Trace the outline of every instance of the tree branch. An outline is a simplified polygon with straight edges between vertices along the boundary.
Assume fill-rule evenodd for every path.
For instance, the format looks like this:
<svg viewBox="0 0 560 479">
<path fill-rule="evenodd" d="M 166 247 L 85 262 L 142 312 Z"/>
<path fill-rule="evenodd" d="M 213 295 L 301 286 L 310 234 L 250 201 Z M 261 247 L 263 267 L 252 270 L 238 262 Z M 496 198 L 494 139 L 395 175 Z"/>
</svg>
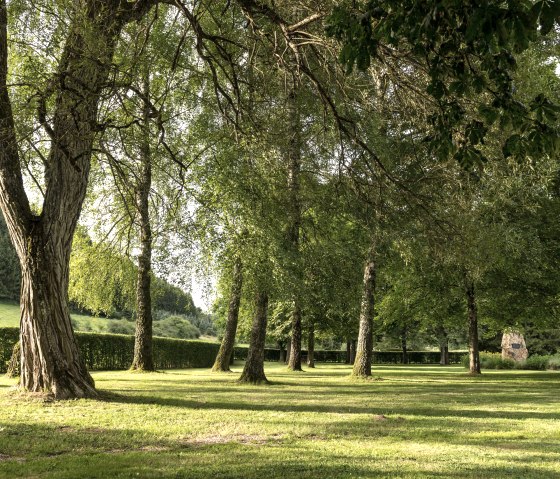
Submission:
<svg viewBox="0 0 560 479">
<path fill-rule="evenodd" d="M 16 230 L 18 236 L 23 241 L 27 231 L 27 225 L 32 216 L 28 199 L 24 189 L 14 121 L 12 108 L 7 87 L 8 65 L 7 5 L 5 0 L 0 0 L 0 206 L 11 230 Z"/>
</svg>

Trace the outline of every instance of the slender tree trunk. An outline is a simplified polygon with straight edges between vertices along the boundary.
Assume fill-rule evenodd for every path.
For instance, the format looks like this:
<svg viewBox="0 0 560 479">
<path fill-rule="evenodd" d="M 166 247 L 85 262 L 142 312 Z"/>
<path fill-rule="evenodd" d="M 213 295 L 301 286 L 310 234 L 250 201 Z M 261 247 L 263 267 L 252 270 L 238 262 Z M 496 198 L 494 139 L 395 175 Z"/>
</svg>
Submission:
<svg viewBox="0 0 560 479">
<path fill-rule="evenodd" d="M 401 342 L 402 356 L 401 360 L 402 364 L 409 364 L 409 361 L 407 347 L 407 331 L 404 327 L 401 336 Z"/>
<path fill-rule="evenodd" d="M 446 331 L 442 325 L 437 331 L 440 350 L 440 365 L 449 365 L 449 346 L 448 348 L 449 340 L 448 335 Z"/>
<path fill-rule="evenodd" d="M 286 353 L 285 362 L 287 365 L 289 362 L 292 348 L 291 347 L 291 339 L 289 339 L 287 343 L 286 349 Z"/>
<path fill-rule="evenodd" d="M 301 371 L 302 369 L 301 365 L 302 359 L 301 349 L 302 341 L 302 328 L 301 311 L 298 304 L 295 302 L 292 314 L 292 335 L 290 345 L 290 350 L 288 364 L 288 369 L 295 371 Z"/>
<path fill-rule="evenodd" d="M 301 164 L 301 131 L 300 116 L 297 101 L 297 87 L 294 87 L 290 93 L 288 100 L 290 135 L 288 150 L 288 187 L 290 198 L 290 224 L 288 232 L 288 239 L 290 244 L 294 282 L 292 321 L 292 333 L 288 365 L 288 369 L 295 371 L 301 371 L 302 358 L 301 354 L 302 342 L 302 317 L 299 290 L 301 282 L 300 259 L 300 240 L 301 218 L 302 213 L 300 184 Z"/>
<path fill-rule="evenodd" d="M 230 299 L 228 307 L 228 315 L 226 323 L 225 331 L 212 371 L 217 372 L 230 372 L 230 363 L 234 348 L 235 340 L 237 329 L 239 312 L 242 290 L 242 264 L 240 258 L 236 258 L 233 269 L 230 295 Z"/>
<path fill-rule="evenodd" d="M 20 340 L 21 348 L 21 365 L 20 386 L 27 391 L 50 393 L 56 398 L 95 397 L 94 383 L 79 352 L 72 329 L 67 301 L 70 254 L 73 236 L 87 189 L 93 141 L 96 133 L 98 104 L 102 90 L 106 84 L 117 38 L 121 29 L 125 23 L 146 13 L 152 4 L 134 11 L 122 2 L 101 2 L 92 0 L 81 2 L 71 12 L 72 17 L 68 35 L 59 61 L 54 89 L 38 100 L 39 121 L 51 138 L 51 148 L 45 163 L 45 195 L 41 216 L 36 216 L 32 212 L 24 189 L 12 110 L 6 82 L 8 69 L 6 0 L 0 0 L 0 207 L 4 213 L 12 241 L 19 256 L 22 272 Z"/>
<path fill-rule="evenodd" d="M 353 339 L 350 342 L 350 364 L 354 365 L 356 357 L 357 347 L 357 340 Z"/>
<path fill-rule="evenodd" d="M 315 368 L 314 352 L 315 342 L 315 331 L 314 324 L 312 321 L 309 328 L 308 337 L 308 350 L 307 363 L 308 367 L 313 368 Z"/>
<path fill-rule="evenodd" d="M 352 364 L 351 357 L 351 341 L 346 341 L 346 351 L 345 364 Z"/>
<path fill-rule="evenodd" d="M 468 319 L 469 329 L 468 333 L 469 353 L 469 370 L 471 374 L 481 374 L 478 335 L 478 326 L 477 309 L 474 282 L 467 278 L 466 285 L 466 289 L 468 313 Z"/>
<path fill-rule="evenodd" d="M 446 344 L 444 345 L 440 345 L 440 365 L 449 365 L 449 352 L 448 345 Z"/>
<path fill-rule="evenodd" d="M 278 362 L 283 364 L 286 363 L 286 349 L 284 344 L 282 341 L 278 341 L 277 343 L 279 350 L 279 357 Z"/>
<path fill-rule="evenodd" d="M 371 370 L 373 351 L 373 328 L 374 306 L 375 278 L 376 269 L 375 266 L 375 247 L 372 245 L 367 258 L 364 269 L 363 287 L 358 340 L 356 355 L 352 375 L 356 377 L 367 377 L 371 376 Z"/>
<path fill-rule="evenodd" d="M 146 100 L 143 111 L 143 133 L 140 146 L 140 169 L 136 189 L 136 209 L 138 217 L 140 234 L 140 253 L 138 257 L 137 290 L 137 314 L 135 336 L 134 356 L 131 370 L 154 371 L 153 348 L 152 339 L 153 325 L 151 295 L 151 275 L 152 237 L 149 202 L 152 180 L 152 171 L 150 145 L 150 109 Z M 147 69 L 144 74 L 143 85 L 143 93 L 147 101 L 150 97 L 149 76 Z"/>
<path fill-rule="evenodd" d="M 244 369 L 239 381 L 255 384 L 264 383 L 268 382 L 264 372 L 264 354 L 266 333 L 267 319 L 268 297 L 267 293 L 261 291 L 256 294 L 256 302 L 255 315 L 253 321 L 248 354 Z"/>
</svg>

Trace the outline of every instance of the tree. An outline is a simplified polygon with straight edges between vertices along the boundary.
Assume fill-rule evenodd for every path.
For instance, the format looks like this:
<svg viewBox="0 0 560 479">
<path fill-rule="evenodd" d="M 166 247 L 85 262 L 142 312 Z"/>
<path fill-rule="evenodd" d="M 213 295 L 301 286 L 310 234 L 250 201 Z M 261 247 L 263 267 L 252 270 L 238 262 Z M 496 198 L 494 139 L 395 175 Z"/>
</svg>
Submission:
<svg viewBox="0 0 560 479">
<path fill-rule="evenodd" d="M 22 267 L 21 324 L 21 387 L 30 391 L 48 391 L 58 398 L 97 396 L 93 383 L 78 350 L 71 325 L 67 302 L 70 252 L 73 236 L 86 192 L 93 144 L 97 129 L 98 103 L 108 81 L 111 61 L 122 29 L 129 23 L 144 16 L 155 3 L 148 1 L 127 2 L 90 0 L 77 3 L 74 8 L 65 7 L 70 20 L 56 70 L 47 89 L 38 88 L 38 120 L 52 144 L 44 165 L 45 193 L 41 214 L 33 213 L 24 188 L 16 129 L 8 88 L 8 10 L 5 0 L 0 1 L 0 206 L 6 219 Z"/>
<path fill-rule="evenodd" d="M 240 258 L 236 258 L 233 267 L 231 278 L 231 287 L 224 335 L 212 370 L 226 372 L 230 371 L 230 365 L 232 358 L 237 328 L 243 281 L 242 274 L 242 263 Z"/>
<path fill-rule="evenodd" d="M 246 382 L 254 384 L 268 383 L 264 370 L 264 351 L 266 334 L 268 299 L 268 294 L 263 290 L 257 292 L 255 296 L 254 317 L 251 332 L 249 349 L 246 362 L 242 373 L 239 379 L 240 382 Z"/>
</svg>

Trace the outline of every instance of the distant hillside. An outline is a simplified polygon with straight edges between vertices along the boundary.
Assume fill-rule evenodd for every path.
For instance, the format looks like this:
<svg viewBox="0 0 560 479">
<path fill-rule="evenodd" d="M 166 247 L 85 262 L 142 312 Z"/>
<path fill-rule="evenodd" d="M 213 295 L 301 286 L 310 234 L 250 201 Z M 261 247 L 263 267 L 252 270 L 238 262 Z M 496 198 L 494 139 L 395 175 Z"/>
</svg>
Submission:
<svg viewBox="0 0 560 479">
<path fill-rule="evenodd" d="M 89 237 L 85 228 L 78 228 L 74 240 L 70 269 L 70 285 L 69 292 L 71 309 L 77 312 L 71 314 L 74 328 L 80 331 L 105 332 L 127 334 L 134 334 L 134 326 L 137 267 L 130 258 L 120 254 L 107 245 L 94 243 Z M 212 317 L 202 312 L 194 303 L 190 294 L 156 276 L 152 282 L 152 301 L 154 316 L 154 335 L 190 339 L 204 335 L 215 336 L 215 331 Z M 20 267 L 17 256 L 9 238 L 7 228 L 3 218 L 0 213 L 0 327 L 19 326 Z"/>
<path fill-rule="evenodd" d="M 134 334 L 135 324 L 133 320 L 104 318 L 72 313 L 71 317 L 75 331 L 110 333 L 125 334 Z M 200 338 L 201 332 L 187 317 L 168 314 L 163 316 L 160 314 L 154 322 L 154 336 L 167 337 L 185 339 L 193 339 Z M 0 327 L 19 327 L 20 312 L 19 305 L 12 301 L 0 300 Z"/>
</svg>

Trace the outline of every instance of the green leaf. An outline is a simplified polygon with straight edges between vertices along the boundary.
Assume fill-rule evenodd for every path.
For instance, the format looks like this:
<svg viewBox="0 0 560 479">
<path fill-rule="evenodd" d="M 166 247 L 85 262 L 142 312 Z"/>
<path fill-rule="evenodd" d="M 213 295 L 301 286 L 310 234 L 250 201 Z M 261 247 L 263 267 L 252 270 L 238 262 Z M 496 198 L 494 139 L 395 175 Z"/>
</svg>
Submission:
<svg viewBox="0 0 560 479">
<path fill-rule="evenodd" d="M 507 139 L 502 149 L 503 153 L 506 158 L 513 156 L 518 153 L 519 148 L 521 141 L 521 136 L 518 134 L 514 134 Z"/>
</svg>

